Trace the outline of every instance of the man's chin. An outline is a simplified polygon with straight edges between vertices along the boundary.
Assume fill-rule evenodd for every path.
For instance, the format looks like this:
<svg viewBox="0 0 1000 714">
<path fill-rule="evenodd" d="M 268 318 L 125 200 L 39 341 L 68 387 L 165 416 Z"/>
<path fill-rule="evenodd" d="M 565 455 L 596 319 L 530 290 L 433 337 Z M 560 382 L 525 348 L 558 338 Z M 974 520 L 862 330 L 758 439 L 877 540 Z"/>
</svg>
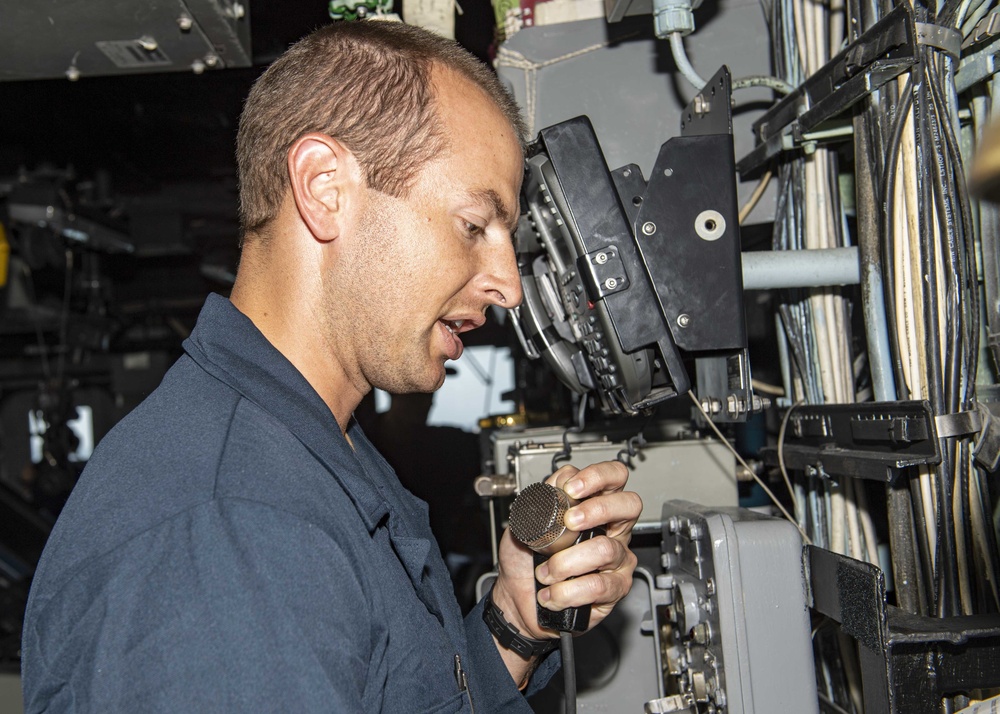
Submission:
<svg viewBox="0 0 1000 714">
<path fill-rule="evenodd" d="M 432 392 L 436 391 L 442 387 L 446 378 L 446 371 L 443 364 L 440 367 L 440 373 L 434 377 L 433 384 L 429 385 L 429 388 L 417 390 L 419 391 Z"/>
<path fill-rule="evenodd" d="M 430 369 L 426 373 L 418 375 L 413 375 L 413 377 L 405 390 L 398 390 L 412 393 L 417 392 L 422 392 L 426 393 L 435 392 L 441 388 L 447 375 L 443 364 L 439 363 L 435 369 Z"/>
</svg>

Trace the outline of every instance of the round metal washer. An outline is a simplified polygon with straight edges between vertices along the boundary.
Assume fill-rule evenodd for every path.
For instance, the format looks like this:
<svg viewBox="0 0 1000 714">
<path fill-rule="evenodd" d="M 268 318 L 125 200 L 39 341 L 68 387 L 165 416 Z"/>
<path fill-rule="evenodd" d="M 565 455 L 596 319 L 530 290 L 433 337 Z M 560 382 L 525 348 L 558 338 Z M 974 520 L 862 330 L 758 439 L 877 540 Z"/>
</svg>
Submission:
<svg viewBox="0 0 1000 714">
<path fill-rule="evenodd" d="M 701 211 L 696 218 L 695 223 L 695 228 L 696 232 L 701 239 L 708 241 L 714 241 L 719 239 L 725 233 L 726 227 L 726 223 L 725 219 L 719 212 L 712 210 Z"/>
</svg>

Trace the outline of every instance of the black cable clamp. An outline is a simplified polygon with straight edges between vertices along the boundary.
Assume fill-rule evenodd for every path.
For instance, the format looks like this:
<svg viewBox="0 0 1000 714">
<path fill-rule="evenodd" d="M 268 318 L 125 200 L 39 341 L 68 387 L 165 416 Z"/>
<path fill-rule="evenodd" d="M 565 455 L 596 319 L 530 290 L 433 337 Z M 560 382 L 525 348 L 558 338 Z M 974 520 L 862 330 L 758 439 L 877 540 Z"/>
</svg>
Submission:
<svg viewBox="0 0 1000 714">
<path fill-rule="evenodd" d="M 916 35 L 916 44 L 923 45 L 942 51 L 957 61 L 961 53 L 963 36 L 959 31 L 953 28 L 931 23 L 915 22 Z"/>
<path fill-rule="evenodd" d="M 991 472 L 996 471 L 1000 463 L 1000 415 L 992 413 L 988 405 L 977 401 L 973 409 L 935 417 L 935 425 L 938 438 L 965 437 L 978 434 L 979 436 L 973 448 L 973 454 L 977 463 L 983 468 Z M 993 405 L 999 410 L 1000 405 Z"/>
<path fill-rule="evenodd" d="M 988 472 L 996 472 L 1000 463 L 1000 419 L 987 405 L 980 402 L 977 406 L 982 420 L 982 426 L 979 439 L 973 449 L 973 454 L 977 463 Z M 996 409 L 999 405 L 993 404 Z"/>
<path fill-rule="evenodd" d="M 977 407 L 972 409 L 954 413 L 934 416 L 937 438 L 947 438 L 972 435 L 981 432 L 983 425 L 983 418 Z"/>
</svg>

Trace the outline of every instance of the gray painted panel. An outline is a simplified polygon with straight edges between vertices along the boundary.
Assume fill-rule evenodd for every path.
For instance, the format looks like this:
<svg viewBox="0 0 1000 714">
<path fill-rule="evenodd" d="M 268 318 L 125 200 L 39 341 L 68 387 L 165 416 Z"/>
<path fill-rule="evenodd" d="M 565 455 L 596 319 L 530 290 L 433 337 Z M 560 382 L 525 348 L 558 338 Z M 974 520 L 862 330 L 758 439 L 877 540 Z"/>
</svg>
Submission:
<svg viewBox="0 0 1000 714">
<path fill-rule="evenodd" d="M 534 86 L 533 112 L 527 117 L 533 136 L 539 129 L 582 114 L 590 116 L 611 169 L 630 163 L 638 163 L 647 179 L 662 142 L 680 134 L 680 112 L 695 95 L 694 89 L 676 73 L 668 42 L 654 39 L 652 16 L 636 16 L 612 25 L 600 19 L 525 28 L 503 45 L 535 65 L 549 63 L 533 71 L 506 65 L 502 58 L 497 69 L 524 108 L 530 108 L 529 86 Z M 717 3 L 707 3 L 695 13 L 697 30 L 685 40 L 690 61 L 703 77 L 709 78 L 723 63 L 729 65 L 735 79 L 752 74 L 770 74 L 768 31 L 760 3 L 751 0 L 721 0 Z M 773 96 L 769 90 L 756 88 L 735 93 L 734 135 L 737 160 L 753 148 L 752 122 L 761 115 Z M 775 188 L 772 184 L 748 222 L 762 222 L 773 218 Z M 740 184 L 740 205 L 747 200 L 757 182 Z"/>
</svg>

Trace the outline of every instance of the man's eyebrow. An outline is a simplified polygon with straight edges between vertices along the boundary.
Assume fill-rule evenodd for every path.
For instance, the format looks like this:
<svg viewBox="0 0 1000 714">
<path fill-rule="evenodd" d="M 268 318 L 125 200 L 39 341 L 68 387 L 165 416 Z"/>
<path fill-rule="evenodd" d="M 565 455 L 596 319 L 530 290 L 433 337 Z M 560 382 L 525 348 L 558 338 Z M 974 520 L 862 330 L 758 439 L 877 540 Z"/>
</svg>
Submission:
<svg viewBox="0 0 1000 714">
<path fill-rule="evenodd" d="M 499 220 L 505 225 L 512 234 L 516 229 L 519 216 L 513 215 L 504 203 L 498 193 L 492 189 L 480 189 L 471 191 L 469 195 L 472 200 L 479 203 L 483 203 L 490 206 Z"/>
</svg>

